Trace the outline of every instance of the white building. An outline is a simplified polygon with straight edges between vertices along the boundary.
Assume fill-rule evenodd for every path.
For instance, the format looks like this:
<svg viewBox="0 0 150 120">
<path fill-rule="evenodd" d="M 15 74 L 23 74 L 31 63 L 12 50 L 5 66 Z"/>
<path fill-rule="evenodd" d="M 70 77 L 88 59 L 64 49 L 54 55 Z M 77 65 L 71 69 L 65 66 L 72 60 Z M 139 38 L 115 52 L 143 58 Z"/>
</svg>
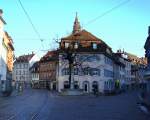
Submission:
<svg viewBox="0 0 150 120">
<path fill-rule="evenodd" d="M 119 52 L 118 50 L 116 54 L 115 52 L 115 56 L 119 58 L 119 60 L 122 64 L 123 65 L 119 66 L 119 70 L 118 75 L 119 77 L 116 79 L 119 80 L 120 84 L 120 87 L 125 85 L 126 86 L 130 86 L 131 84 L 131 77 L 132 79 L 131 71 L 131 67 L 132 63 L 128 58 L 128 57 L 125 52 L 121 52 L 119 49 Z"/>
<path fill-rule="evenodd" d="M 1 82 L 7 81 L 6 80 L 7 70 L 7 49 L 4 43 L 4 26 L 6 23 L 2 17 L 2 13 L 3 13 L 1 9 L 0 10 L 0 88 L 1 90 L 5 90 L 5 84 Z"/>
<path fill-rule="evenodd" d="M 73 77 L 75 86 L 75 88 L 78 88 L 84 90 L 84 92 L 92 92 L 93 88 L 93 86 L 97 86 L 99 91 L 102 92 L 106 89 L 107 86 L 106 85 L 109 81 L 113 81 L 113 61 L 108 57 L 107 57 L 103 54 L 96 54 L 90 53 L 86 52 L 88 53 L 79 53 L 77 57 L 77 58 L 79 61 L 77 62 L 80 62 L 78 66 L 74 67 L 74 73 Z M 66 65 L 67 61 L 68 60 L 62 60 L 62 55 L 60 55 L 59 58 L 59 71 L 58 84 L 58 88 L 59 92 L 65 88 L 67 88 L 68 81 L 69 77 L 69 72 L 68 65 Z M 110 64 L 108 65 L 105 60 L 107 60 L 106 59 L 110 61 Z"/>
<path fill-rule="evenodd" d="M 60 92 L 64 90 L 69 88 L 72 84 L 75 87 L 73 88 L 81 90 L 88 93 L 92 92 L 95 87 L 99 92 L 113 92 L 116 88 L 116 83 L 119 82 L 119 88 L 121 88 L 121 85 L 125 85 L 130 83 L 131 77 L 131 63 L 125 56 L 114 54 L 109 46 L 103 41 L 85 30 L 81 30 L 79 22 L 77 16 L 76 16 L 73 28 L 73 30 L 72 34 L 68 36 L 61 39 L 60 45 L 58 75 L 58 81 L 57 79 L 58 87 L 58 91 Z M 70 67 L 68 58 L 71 59 L 74 57 L 74 60 L 72 66 L 74 67 Z M 71 56 L 73 57 L 69 57 L 69 54 Z M 72 73 L 69 72 L 72 71 Z"/>
<path fill-rule="evenodd" d="M 39 81 L 39 62 L 35 62 L 30 69 L 31 75 L 31 80 L 34 81 Z"/>
<path fill-rule="evenodd" d="M 7 48 L 5 46 L 3 41 L 4 37 L 4 25 L 7 23 L 3 20 L 2 15 L 2 10 L 0 10 L 0 80 L 6 80 L 7 66 L 7 60 L 6 62 L 7 54 Z"/>
<path fill-rule="evenodd" d="M 17 82 L 23 82 L 30 83 L 31 81 L 31 74 L 29 70 L 29 69 L 34 63 L 40 59 L 37 55 L 38 54 L 31 53 L 33 54 L 31 54 L 20 56 L 17 58 L 16 59 L 14 63 L 13 74 L 13 80 Z"/>
<path fill-rule="evenodd" d="M 39 80 L 39 61 L 35 62 L 32 66 L 31 68 L 30 66 L 31 79 L 32 87 L 35 88 L 39 88 L 40 87 L 39 82 L 40 78 Z"/>
<path fill-rule="evenodd" d="M 73 30 L 72 34 L 66 37 L 61 39 L 60 47 L 59 60 L 58 83 L 58 91 L 60 92 L 64 90 L 65 89 L 69 88 L 70 83 L 69 82 L 69 74 L 73 75 L 72 76 L 72 81 L 75 89 L 79 89 L 84 91 L 88 93 L 93 91 L 95 87 L 99 92 L 112 91 L 114 90 L 115 82 L 114 72 L 115 66 L 119 66 L 115 68 L 118 68 L 123 64 L 125 68 L 124 61 L 120 62 L 119 63 L 119 59 L 115 59 L 115 58 L 111 49 L 106 43 L 101 40 L 85 30 L 81 30 L 78 20 L 77 16 L 76 16 L 73 28 Z M 73 68 L 72 73 L 70 73 L 68 59 L 66 59 L 68 54 L 70 54 L 75 57 L 74 58 Z M 118 74 L 121 74 L 119 69 L 118 71 L 119 73 L 115 72 Z"/>
</svg>

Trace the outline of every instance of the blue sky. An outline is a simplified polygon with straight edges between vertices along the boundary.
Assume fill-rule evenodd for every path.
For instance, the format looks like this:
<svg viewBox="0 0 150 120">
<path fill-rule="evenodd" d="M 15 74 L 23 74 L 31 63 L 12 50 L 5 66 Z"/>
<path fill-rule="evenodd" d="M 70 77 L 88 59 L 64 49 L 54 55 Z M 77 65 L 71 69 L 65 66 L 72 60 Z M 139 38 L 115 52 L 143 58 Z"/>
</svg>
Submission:
<svg viewBox="0 0 150 120">
<path fill-rule="evenodd" d="M 44 48 L 42 48 L 41 42 L 35 33 L 23 11 L 20 6 L 18 0 L 0 0 L 0 8 L 4 11 L 3 17 L 7 23 L 5 29 L 11 36 L 13 38 L 16 56 L 29 53 L 33 51 L 38 51 L 44 49 L 44 50 L 51 49 L 58 47 L 54 40 L 56 37 L 60 38 L 66 36 L 71 33 L 76 12 L 78 12 L 78 15 L 81 26 L 85 29 L 101 39 L 107 43 L 115 51 L 118 49 L 123 49 L 128 52 L 132 53 L 139 56 L 144 56 L 144 49 L 143 47 L 147 37 L 148 26 L 150 25 L 150 17 L 149 13 L 150 9 L 149 4 L 150 6 L 150 0 L 131 0 L 127 3 L 119 8 L 100 18 L 95 21 L 95 22 L 88 24 L 87 23 L 92 20 L 99 16 L 113 7 L 126 0 L 21 0 L 21 1 L 32 20 L 42 39 L 44 39 L 43 44 Z"/>
</svg>

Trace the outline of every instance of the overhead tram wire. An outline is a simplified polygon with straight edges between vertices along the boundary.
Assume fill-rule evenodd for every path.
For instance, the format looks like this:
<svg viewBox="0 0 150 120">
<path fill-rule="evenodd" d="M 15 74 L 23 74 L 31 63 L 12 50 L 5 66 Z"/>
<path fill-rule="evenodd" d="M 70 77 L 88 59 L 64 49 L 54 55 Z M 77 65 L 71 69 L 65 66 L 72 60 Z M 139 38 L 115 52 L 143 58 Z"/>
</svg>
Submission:
<svg viewBox="0 0 150 120">
<path fill-rule="evenodd" d="M 43 39 L 41 39 L 41 37 L 38 31 L 32 21 L 31 18 L 26 10 L 23 5 L 21 1 L 22 0 L 18 0 L 19 3 L 25 14 L 33 29 L 36 34 L 37 35 L 41 42 L 42 47 L 44 50 Z"/>
<path fill-rule="evenodd" d="M 92 23 L 101 18 L 115 10 L 126 4 L 130 1 L 132 0 L 127 0 L 125 1 L 124 1 L 115 6 L 108 10 L 103 13 L 97 17 L 91 20 L 84 25 L 84 27 Z"/>
</svg>

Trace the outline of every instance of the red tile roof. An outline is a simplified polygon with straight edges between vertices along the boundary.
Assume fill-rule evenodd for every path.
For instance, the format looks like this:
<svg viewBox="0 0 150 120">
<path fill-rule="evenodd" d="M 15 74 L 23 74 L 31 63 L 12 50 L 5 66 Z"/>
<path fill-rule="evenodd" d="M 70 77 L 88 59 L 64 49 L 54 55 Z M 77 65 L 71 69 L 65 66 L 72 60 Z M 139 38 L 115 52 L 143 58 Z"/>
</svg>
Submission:
<svg viewBox="0 0 150 120">
<path fill-rule="evenodd" d="M 85 30 L 83 30 L 77 33 L 73 34 L 72 34 L 66 37 L 62 38 L 62 40 L 80 40 L 93 41 L 99 41 L 104 42 L 102 40 L 93 35 L 89 32 Z"/>
<path fill-rule="evenodd" d="M 71 43 L 75 42 L 79 42 L 81 46 L 82 44 L 83 47 L 87 47 L 91 46 L 91 43 L 95 43 L 103 45 L 108 47 L 109 48 L 110 48 L 104 41 L 98 38 L 89 32 L 85 30 L 83 30 L 79 32 L 74 34 L 73 32 L 71 35 L 70 35 L 66 37 L 62 38 L 61 39 L 61 47 L 64 46 L 64 42 L 73 42 Z"/>
<path fill-rule="evenodd" d="M 57 50 L 55 51 L 49 51 L 41 58 L 40 62 L 49 61 L 57 61 L 58 59 L 58 51 Z"/>
<path fill-rule="evenodd" d="M 27 55 L 24 55 L 20 56 L 17 58 L 16 59 L 15 63 L 16 62 L 29 62 L 31 59 L 35 54 L 31 54 Z"/>
</svg>

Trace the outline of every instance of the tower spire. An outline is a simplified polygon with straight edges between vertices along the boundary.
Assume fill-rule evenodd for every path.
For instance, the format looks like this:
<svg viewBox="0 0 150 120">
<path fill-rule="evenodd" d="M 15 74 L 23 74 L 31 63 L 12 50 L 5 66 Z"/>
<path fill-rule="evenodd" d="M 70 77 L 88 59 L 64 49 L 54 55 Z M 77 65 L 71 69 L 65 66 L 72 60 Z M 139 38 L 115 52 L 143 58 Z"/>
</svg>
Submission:
<svg viewBox="0 0 150 120">
<path fill-rule="evenodd" d="M 71 33 L 77 33 L 81 31 L 80 22 L 78 20 L 78 16 L 76 11 L 76 15 L 73 27 L 73 32 Z"/>
</svg>

